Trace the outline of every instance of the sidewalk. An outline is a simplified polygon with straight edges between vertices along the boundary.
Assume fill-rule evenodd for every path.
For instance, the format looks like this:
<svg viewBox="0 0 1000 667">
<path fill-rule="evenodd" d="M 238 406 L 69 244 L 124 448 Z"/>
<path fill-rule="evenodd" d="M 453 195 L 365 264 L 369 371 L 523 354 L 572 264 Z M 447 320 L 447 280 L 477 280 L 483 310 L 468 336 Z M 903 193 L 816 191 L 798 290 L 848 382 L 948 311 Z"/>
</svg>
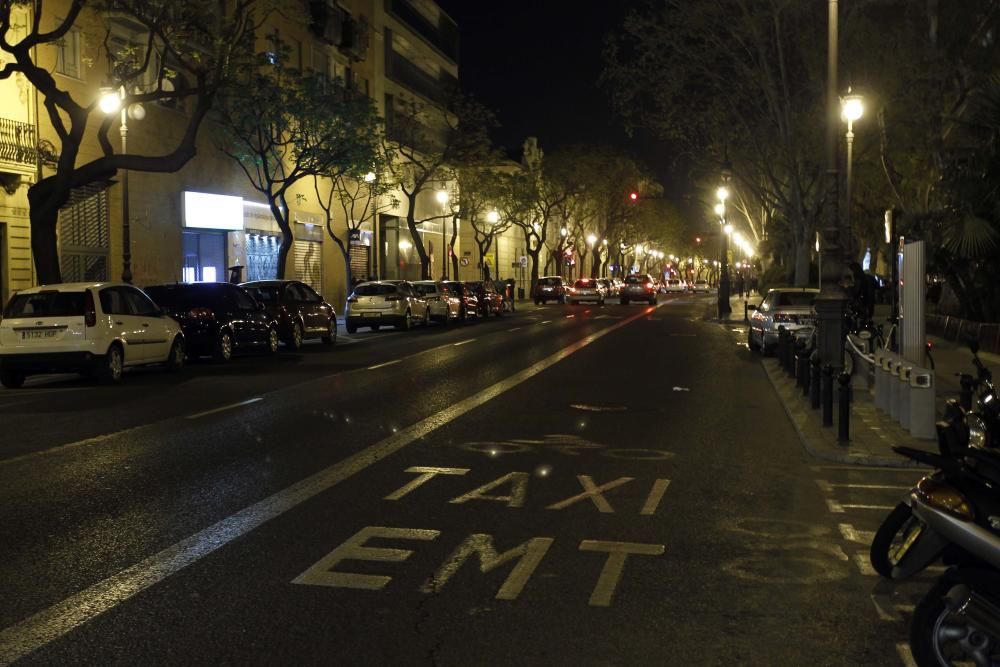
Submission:
<svg viewBox="0 0 1000 667">
<path fill-rule="evenodd" d="M 821 410 L 812 410 L 807 397 L 803 396 L 794 379 L 782 370 L 777 359 L 764 358 L 762 364 L 806 450 L 818 458 L 839 463 L 867 466 L 905 466 L 916 465 L 911 461 L 893 453 L 890 447 L 899 445 L 935 451 L 936 441 L 916 439 L 887 414 L 875 408 L 872 389 L 854 391 L 851 415 L 850 441 L 847 445 L 837 442 L 837 406 L 835 405 L 834 423 L 833 427 L 823 427 Z M 934 346 L 932 352 L 935 363 L 936 403 L 936 416 L 941 417 L 946 400 L 958 397 L 960 386 L 957 374 L 962 372 L 974 374 L 971 352 L 963 345 L 931 337 Z M 980 359 L 995 374 L 1000 371 L 1000 355 L 980 353 Z"/>
</svg>

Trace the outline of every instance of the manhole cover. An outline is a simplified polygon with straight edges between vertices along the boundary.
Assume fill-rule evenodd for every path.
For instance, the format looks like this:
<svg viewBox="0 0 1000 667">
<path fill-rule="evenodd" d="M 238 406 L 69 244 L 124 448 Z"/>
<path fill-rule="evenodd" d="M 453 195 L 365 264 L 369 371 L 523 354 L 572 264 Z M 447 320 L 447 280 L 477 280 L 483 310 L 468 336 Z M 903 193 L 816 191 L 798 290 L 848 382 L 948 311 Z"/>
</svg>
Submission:
<svg viewBox="0 0 1000 667">
<path fill-rule="evenodd" d="M 571 404 L 570 407 L 577 410 L 592 412 L 617 412 L 626 411 L 626 406 L 612 405 L 588 404 Z"/>
</svg>

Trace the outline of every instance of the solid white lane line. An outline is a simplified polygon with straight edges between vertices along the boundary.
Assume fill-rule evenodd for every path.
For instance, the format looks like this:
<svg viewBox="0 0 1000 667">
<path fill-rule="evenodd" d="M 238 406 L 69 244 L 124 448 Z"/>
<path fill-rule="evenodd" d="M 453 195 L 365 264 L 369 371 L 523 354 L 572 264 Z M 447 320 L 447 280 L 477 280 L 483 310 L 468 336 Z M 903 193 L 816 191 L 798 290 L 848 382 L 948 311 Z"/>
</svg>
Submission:
<svg viewBox="0 0 1000 667">
<path fill-rule="evenodd" d="M 68 633 L 269 521 L 324 492 L 443 426 L 503 394 L 612 332 L 646 315 L 641 313 L 592 334 L 560 350 L 525 369 L 416 423 L 381 441 L 286 488 L 103 580 L 0 632 L 0 665 L 8 665 Z"/>
<path fill-rule="evenodd" d="M 467 344 L 475 341 L 478 340 L 474 338 L 458 342 L 452 344 L 452 346 L 459 346 Z"/>
<path fill-rule="evenodd" d="M 256 397 L 239 402 L 200 412 L 185 416 L 190 420 L 214 414 L 233 409 L 261 401 L 263 397 Z"/>
<path fill-rule="evenodd" d="M 400 363 L 401 359 L 394 360 L 378 364 L 368 367 L 367 370 L 374 370 L 389 366 Z"/>
</svg>

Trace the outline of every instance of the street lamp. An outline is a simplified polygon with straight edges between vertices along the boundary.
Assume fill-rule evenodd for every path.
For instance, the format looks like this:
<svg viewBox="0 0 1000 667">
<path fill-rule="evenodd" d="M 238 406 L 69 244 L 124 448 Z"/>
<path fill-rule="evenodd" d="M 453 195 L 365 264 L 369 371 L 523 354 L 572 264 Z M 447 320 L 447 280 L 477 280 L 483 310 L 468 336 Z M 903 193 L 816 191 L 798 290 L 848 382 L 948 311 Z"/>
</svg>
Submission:
<svg viewBox="0 0 1000 667">
<path fill-rule="evenodd" d="M 449 200 L 449 195 L 447 191 L 441 190 L 436 192 L 436 199 L 442 207 L 442 216 L 441 220 L 442 230 L 442 275 L 446 280 L 448 277 L 448 271 L 447 260 L 445 220 L 444 207 Z"/>
<path fill-rule="evenodd" d="M 849 87 L 848 93 L 841 101 L 841 117 L 847 123 L 846 144 L 847 153 L 846 164 L 846 209 L 844 215 L 844 226 L 849 236 L 851 233 L 852 193 L 853 167 L 853 144 L 854 138 L 853 123 L 861 118 L 864 112 L 863 96 L 856 94 L 852 94 Z M 842 241 L 847 244 L 850 237 Z"/>
<path fill-rule="evenodd" d="M 127 153 L 128 118 L 141 121 L 145 116 L 145 111 L 141 104 L 124 105 L 127 94 L 124 86 L 120 86 L 118 90 L 108 87 L 102 88 L 98 104 L 101 111 L 107 115 L 120 111 L 120 132 L 123 156 Z M 129 207 L 128 170 L 122 169 L 122 234 L 123 256 L 122 282 L 131 283 L 133 276 L 131 268 L 131 249 Z"/>
<path fill-rule="evenodd" d="M 719 200 L 715 207 L 715 211 L 720 218 L 720 222 L 726 232 L 722 239 L 722 250 L 720 280 L 717 305 L 719 318 L 722 319 L 729 315 L 732 311 L 730 303 L 730 281 L 728 259 L 728 238 L 732 228 L 727 224 L 726 213 L 726 202 L 730 195 L 728 185 L 732 175 L 732 171 L 727 152 L 724 159 L 721 171 L 722 186 L 718 188 L 716 193 Z"/>
</svg>

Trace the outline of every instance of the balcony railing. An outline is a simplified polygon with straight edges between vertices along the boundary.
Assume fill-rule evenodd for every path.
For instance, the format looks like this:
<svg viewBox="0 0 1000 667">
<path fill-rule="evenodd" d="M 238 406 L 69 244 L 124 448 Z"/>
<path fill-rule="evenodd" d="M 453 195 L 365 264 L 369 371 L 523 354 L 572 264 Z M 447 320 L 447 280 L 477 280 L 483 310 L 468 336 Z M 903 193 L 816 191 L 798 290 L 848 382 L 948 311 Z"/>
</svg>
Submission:
<svg viewBox="0 0 1000 667">
<path fill-rule="evenodd" d="M 458 64 L 459 58 L 459 28 L 447 15 L 442 14 L 436 26 L 406 0 L 385 0 L 385 10 L 412 29 L 453 62 Z"/>
<path fill-rule="evenodd" d="M 27 165 L 35 165 L 37 157 L 36 142 L 36 130 L 33 125 L 0 117 L 0 162 L 16 163 Z"/>
<path fill-rule="evenodd" d="M 392 50 L 391 44 L 387 44 L 386 65 L 386 73 L 389 78 L 409 88 L 435 103 L 446 104 L 451 92 L 458 88 L 458 80 L 444 71 L 439 77 L 434 77 L 398 53 Z"/>
</svg>

